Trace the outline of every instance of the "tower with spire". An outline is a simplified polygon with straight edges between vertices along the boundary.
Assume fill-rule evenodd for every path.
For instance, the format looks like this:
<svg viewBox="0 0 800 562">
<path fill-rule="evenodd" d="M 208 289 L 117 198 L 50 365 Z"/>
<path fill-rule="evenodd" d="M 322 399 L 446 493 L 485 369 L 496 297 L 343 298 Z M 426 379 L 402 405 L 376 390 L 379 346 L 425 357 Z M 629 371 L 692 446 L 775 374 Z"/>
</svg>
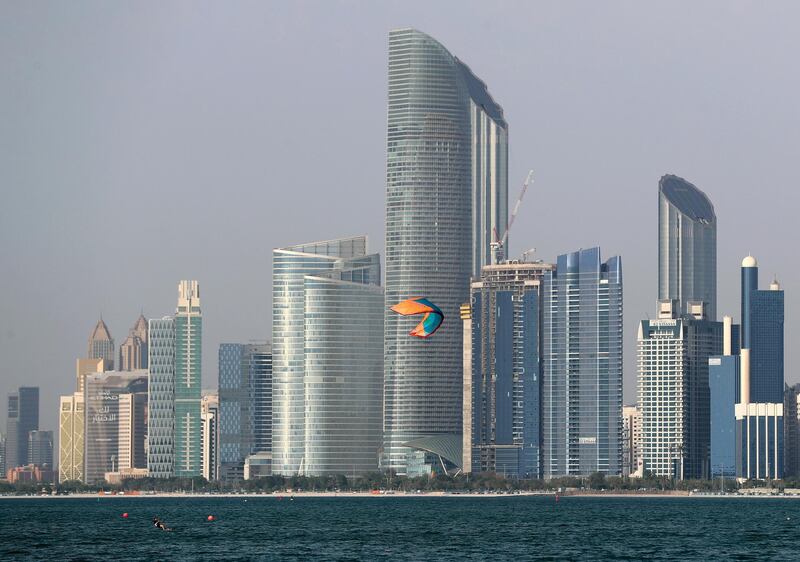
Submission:
<svg viewBox="0 0 800 562">
<path fill-rule="evenodd" d="M 141 369 L 146 369 L 148 365 L 148 326 L 147 321 L 143 314 L 140 314 L 134 325 L 129 331 L 128 335 L 124 342 L 120 345 L 119 352 L 119 370 L 124 371 L 129 371 Z"/>
<path fill-rule="evenodd" d="M 104 359 L 107 363 L 107 369 L 113 369 L 114 355 L 114 341 L 107 326 L 101 316 L 91 334 L 88 340 L 87 358 L 94 359 Z"/>
</svg>

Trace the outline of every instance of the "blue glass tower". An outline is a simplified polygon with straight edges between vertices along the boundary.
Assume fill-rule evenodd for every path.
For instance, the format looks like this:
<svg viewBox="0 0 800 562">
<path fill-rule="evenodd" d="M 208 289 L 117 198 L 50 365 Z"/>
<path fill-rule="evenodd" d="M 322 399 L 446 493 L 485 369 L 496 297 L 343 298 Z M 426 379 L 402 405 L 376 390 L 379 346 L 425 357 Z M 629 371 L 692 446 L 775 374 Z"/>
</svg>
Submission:
<svg viewBox="0 0 800 562">
<path fill-rule="evenodd" d="M 542 327 L 543 333 L 543 474 L 545 478 L 586 475 L 596 472 L 619 474 L 621 470 L 622 356 L 622 258 L 613 257 L 603 263 L 600 259 L 600 249 L 596 247 L 558 256 L 556 271 L 547 272 L 544 279 Z"/>
<path fill-rule="evenodd" d="M 484 267 L 480 281 L 473 283 L 470 317 L 472 322 L 471 377 L 471 471 L 476 472 L 494 472 L 522 478 L 541 478 L 540 384 L 541 314 L 541 282 L 546 272 L 553 270 L 553 265 L 540 263 L 506 263 Z"/>
</svg>

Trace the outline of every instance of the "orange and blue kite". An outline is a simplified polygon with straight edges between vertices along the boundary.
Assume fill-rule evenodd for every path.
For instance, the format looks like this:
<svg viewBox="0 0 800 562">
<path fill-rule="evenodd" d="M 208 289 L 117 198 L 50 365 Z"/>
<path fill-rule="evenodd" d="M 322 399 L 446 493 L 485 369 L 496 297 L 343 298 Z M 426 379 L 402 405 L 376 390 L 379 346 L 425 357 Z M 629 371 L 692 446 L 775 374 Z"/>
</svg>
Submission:
<svg viewBox="0 0 800 562">
<path fill-rule="evenodd" d="M 405 316 L 410 315 L 425 314 L 421 321 L 408 335 L 424 338 L 430 337 L 442 324 L 444 316 L 441 310 L 434 304 L 424 297 L 414 297 L 401 302 L 391 307 L 392 311 Z"/>
</svg>

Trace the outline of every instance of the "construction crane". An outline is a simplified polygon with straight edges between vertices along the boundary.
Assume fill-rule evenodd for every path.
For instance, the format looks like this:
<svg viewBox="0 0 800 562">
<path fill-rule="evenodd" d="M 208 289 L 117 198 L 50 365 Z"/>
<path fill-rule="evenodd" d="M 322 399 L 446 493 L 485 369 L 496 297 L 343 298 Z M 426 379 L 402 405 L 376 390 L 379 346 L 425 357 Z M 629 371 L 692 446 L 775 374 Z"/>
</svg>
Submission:
<svg viewBox="0 0 800 562">
<path fill-rule="evenodd" d="M 500 238 L 496 226 L 493 230 L 493 241 L 491 245 L 493 259 L 493 263 L 497 264 L 503 261 L 504 257 L 504 250 L 508 237 L 509 231 L 514 222 L 520 207 L 523 198 L 529 186 L 533 181 L 533 170 L 530 170 L 524 182 L 519 196 L 514 206 L 502 238 Z"/>
</svg>

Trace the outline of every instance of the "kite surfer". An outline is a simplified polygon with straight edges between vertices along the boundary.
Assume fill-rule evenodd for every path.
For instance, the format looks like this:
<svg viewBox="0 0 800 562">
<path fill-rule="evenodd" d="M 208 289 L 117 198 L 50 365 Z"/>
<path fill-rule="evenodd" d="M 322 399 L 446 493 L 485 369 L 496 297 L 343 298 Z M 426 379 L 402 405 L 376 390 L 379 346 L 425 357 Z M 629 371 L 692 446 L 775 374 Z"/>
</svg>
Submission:
<svg viewBox="0 0 800 562">
<path fill-rule="evenodd" d="M 167 527 L 166 524 L 157 517 L 153 517 L 153 525 L 157 528 L 164 531 L 171 531 L 172 529 Z"/>
</svg>

